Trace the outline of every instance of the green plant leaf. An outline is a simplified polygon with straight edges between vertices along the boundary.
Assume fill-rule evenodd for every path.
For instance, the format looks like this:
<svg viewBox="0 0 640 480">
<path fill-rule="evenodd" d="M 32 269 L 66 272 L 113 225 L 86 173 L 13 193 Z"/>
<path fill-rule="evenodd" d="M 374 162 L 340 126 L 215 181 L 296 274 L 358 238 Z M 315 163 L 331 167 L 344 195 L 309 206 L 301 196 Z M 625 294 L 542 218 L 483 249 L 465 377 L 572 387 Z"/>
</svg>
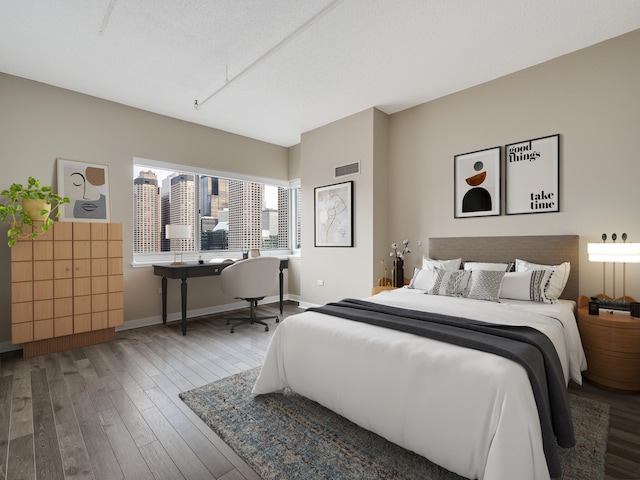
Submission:
<svg viewBox="0 0 640 480">
<path fill-rule="evenodd" d="M 11 226 L 8 232 L 9 241 L 8 242 L 9 246 L 13 246 L 18 238 L 34 238 L 39 234 L 45 232 L 53 222 L 52 218 L 59 218 L 62 213 L 59 208 L 60 205 L 71 202 L 68 197 L 62 197 L 53 192 L 52 186 L 42 186 L 41 181 L 32 177 L 28 177 L 26 186 L 16 183 L 11 184 L 9 188 L 1 191 L 0 194 L 7 198 L 4 202 L 0 204 L 0 221 L 7 223 Z M 36 228 L 33 222 L 23 210 L 21 204 L 23 199 L 42 199 L 52 206 L 48 219 Z M 45 215 L 48 210 L 42 210 L 40 214 Z"/>
</svg>

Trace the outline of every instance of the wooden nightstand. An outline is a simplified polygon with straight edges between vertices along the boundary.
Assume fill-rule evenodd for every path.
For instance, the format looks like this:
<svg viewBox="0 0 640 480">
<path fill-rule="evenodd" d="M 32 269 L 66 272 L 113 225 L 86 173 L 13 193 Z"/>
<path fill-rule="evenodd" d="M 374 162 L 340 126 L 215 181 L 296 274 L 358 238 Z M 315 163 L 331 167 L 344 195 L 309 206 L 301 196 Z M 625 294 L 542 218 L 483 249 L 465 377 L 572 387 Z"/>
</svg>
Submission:
<svg viewBox="0 0 640 480">
<path fill-rule="evenodd" d="M 586 378 L 595 383 L 612 389 L 626 391 L 640 391 L 640 318 L 634 318 L 627 315 L 606 313 L 601 310 L 599 315 L 589 315 L 588 310 L 589 297 L 581 296 L 578 301 L 578 311 L 577 318 L 583 346 L 587 360 L 587 371 L 583 373 Z"/>
<path fill-rule="evenodd" d="M 371 296 L 375 295 L 381 292 L 381 291 L 390 290 L 396 289 L 398 287 L 388 286 L 373 286 L 372 289 Z"/>
<path fill-rule="evenodd" d="M 401 287 L 396 287 L 392 286 L 392 280 L 389 278 L 379 278 L 377 286 L 372 287 L 372 296 L 386 290 L 392 290 Z M 409 285 L 410 279 L 404 278 L 404 285 Z"/>
</svg>

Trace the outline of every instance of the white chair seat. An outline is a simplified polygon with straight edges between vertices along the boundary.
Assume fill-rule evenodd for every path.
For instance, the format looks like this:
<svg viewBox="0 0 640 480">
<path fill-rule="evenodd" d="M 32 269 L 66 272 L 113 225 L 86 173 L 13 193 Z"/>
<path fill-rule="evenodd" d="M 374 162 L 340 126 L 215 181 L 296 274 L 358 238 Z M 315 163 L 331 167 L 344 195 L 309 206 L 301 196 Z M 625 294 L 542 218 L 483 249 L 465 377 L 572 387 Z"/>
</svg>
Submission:
<svg viewBox="0 0 640 480">
<path fill-rule="evenodd" d="M 222 291 L 230 296 L 248 301 L 250 305 L 250 317 L 242 319 L 227 319 L 227 325 L 233 320 L 241 320 L 232 326 L 230 331 L 234 334 L 234 328 L 240 325 L 257 323 L 265 326 L 265 331 L 269 330 L 268 324 L 262 321 L 272 317 L 256 317 L 257 302 L 273 292 L 277 282 L 280 260 L 275 257 L 256 257 L 238 261 L 222 270 L 220 277 Z M 279 320 L 276 315 L 276 324 Z"/>
</svg>

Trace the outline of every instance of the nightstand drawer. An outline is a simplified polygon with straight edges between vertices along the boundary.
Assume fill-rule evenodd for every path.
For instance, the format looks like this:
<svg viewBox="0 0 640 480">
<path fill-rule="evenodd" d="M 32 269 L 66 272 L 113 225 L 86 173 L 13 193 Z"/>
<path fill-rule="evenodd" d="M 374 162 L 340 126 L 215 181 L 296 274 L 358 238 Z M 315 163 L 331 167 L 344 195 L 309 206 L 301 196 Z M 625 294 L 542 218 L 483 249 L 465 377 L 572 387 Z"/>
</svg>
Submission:
<svg viewBox="0 0 640 480">
<path fill-rule="evenodd" d="M 637 353 L 640 357 L 640 328 L 636 329 L 608 327 L 590 322 L 582 317 L 580 332 L 584 348 L 595 347 L 612 352 Z"/>
<path fill-rule="evenodd" d="M 613 353 L 585 346 L 584 348 L 588 361 L 587 370 L 584 374 L 590 380 L 607 387 L 621 390 L 636 391 L 640 391 L 640 353 L 636 355 L 617 355 Z"/>
</svg>

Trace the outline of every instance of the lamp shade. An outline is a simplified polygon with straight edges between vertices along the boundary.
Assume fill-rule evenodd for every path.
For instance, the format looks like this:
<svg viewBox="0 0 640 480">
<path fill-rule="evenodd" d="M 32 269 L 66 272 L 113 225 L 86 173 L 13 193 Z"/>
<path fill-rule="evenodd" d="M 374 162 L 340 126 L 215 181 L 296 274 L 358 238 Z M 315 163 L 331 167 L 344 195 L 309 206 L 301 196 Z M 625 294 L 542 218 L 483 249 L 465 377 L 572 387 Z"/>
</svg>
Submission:
<svg viewBox="0 0 640 480">
<path fill-rule="evenodd" d="M 587 247 L 588 253 L 589 261 L 594 262 L 627 263 L 640 263 L 640 243 L 588 243 Z"/>
<path fill-rule="evenodd" d="M 170 224 L 166 224 L 165 227 L 165 235 L 167 239 L 187 239 L 191 238 L 191 225 Z"/>
</svg>

